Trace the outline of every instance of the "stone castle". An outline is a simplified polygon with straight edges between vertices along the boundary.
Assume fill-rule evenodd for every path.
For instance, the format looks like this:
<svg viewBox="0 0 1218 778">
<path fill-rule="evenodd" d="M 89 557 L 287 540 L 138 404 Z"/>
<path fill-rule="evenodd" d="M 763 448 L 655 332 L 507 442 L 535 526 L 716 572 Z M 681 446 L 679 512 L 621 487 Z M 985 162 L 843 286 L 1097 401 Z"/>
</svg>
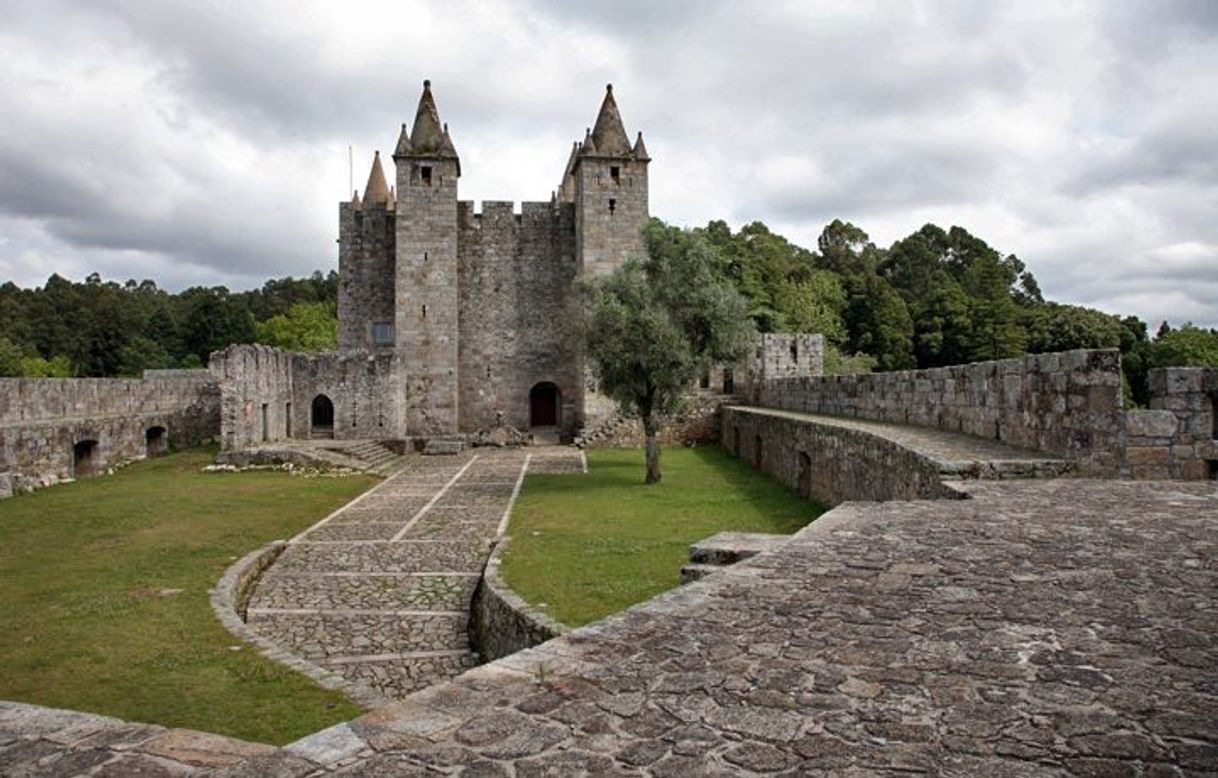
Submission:
<svg viewBox="0 0 1218 778">
<path fill-rule="evenodd" d="M 480 214 L 471 202 L 457 199 L 461 162 L 447 126 L 441 120 L 429 82 L 425 81 L 412 127 L 403 124 L 393 155 L 396 186 L 389 187 L 378 151 L 363 193 L 340 205 L 339 355 L 363 358 L 382 375 L 379 396 L 368 395 L 365 413 L 377 417 L 376 437 L 401 438 L 466 433 L 504 423 L 523 429 L 552 428 L 564 438 L 594 418 L 603 406 L 585 384 L 579 348 L 574 335 L 574 281 L 583 274 L 606 274 L 643 249 L 641 231 L 648 218 L 648 155 L 641 133 L 631 143 L 609 85 L 593 127 L 573 146 L 560 182 L 548 202 L 524 202 L 517 214 L 512 202 L 484 202 Z M 357 418 L 335 423 L 336 437 L 365 435 Z M 348 404 L 339 417 L 357 412 Z"/>
</svg>

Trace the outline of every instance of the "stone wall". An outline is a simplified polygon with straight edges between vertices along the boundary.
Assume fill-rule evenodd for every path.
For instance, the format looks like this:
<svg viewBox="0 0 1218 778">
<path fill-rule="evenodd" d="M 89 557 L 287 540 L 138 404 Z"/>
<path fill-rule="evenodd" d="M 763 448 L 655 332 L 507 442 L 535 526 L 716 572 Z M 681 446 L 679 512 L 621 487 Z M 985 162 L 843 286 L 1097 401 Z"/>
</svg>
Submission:
<svg viewBox="0 0 1218 778">
<path fill-rule="evenodd" d="M 96 474 L 109 468 L 175 447 L 186 447 L 216 438 L 220 428 L 220 399 L 217 385 L 207 370 L 179 370 L 171 371 L 148 371 L 143 379 L 58 379 L 0 378 L 0 473 L 7 473 L 11 491 L 22 491 L 80 476 Z"/>
<path fill-rule="evenodd" d="M 659 438 L 660 445 L 712 445 L 719 442 L 721 425 L 720 406 L 731 397 L 706 390 L 696 390 L 690 394 L 683 409 L 673 417 L 665 420 Z M 616 414 L 583 434 L 576 443 L 589 448 L 637 448 L 644 446 L 645 438 L 641 421 L 636 417 Z"/>
<path fill-rule="evenodd" d="M 222 448 L 227 451 L 278 440 L 303 439 L 318 435 L 343 439 L 399 440 L 406 438 L 404 398 L 392 388 L 400 386 L 398 358 L 393 353 L 367 354 L 300 354 L 259 345 L 235 345 L 211 355 L 209 365 L 219 386 L 221 398 L 220 431 Z M 334 422 L 330 429 L 314 428 L 313 403 L 320 395 L 331 401 Z"/>
<path fill-rule="evenodd" d="M 813 421 L 756 413 L 742 407 L 723 407 L 722 412 L 722 443 L 728 451 L 775 477 L 804 496 L 832 504 L 853 500 L 871 501 L 958 498 L 960 493 L 945 486 L 937 464 L 898 444 L 867 432 L 817 423 Z"/>
<path fill-rule="evenodd" d="M 755 348 L 749 359 L 746 371 L 747 388 L 757 392 L 769 380 L 819 376 L 824 375 L 824 337 L 819 334 L 766 333 L 761 335 Z"/>
<path fill-rule="evenodd" d="M 526 431 L 531 426 L 530 391 L 540 383 L 556 385 L 559 397 L 559 426 L 566 437 L 574 433 L 580 392 L 576 346 L 574 206 L 569 203 L 523 202 L 520 214 L 515 214 L 513 202 L 484 202 L 479 215 L 470 201 L 459 203 L 460 346 L 459 351 L 460 430 L 470 432 L 494 426 L 500 412 L 505 423 Z"/>
<path fill-rule="evenodd" d="M 483 662 L 489 662 L 544 642 L 568 631 L 568 627 L 556 621 L 540 610 L 528 604 L 502 580 L 499 569 L 509 538 L 503 536 L 489 559 L 475 593 L 471 608 L 470 636 L 471 643 Z"/>
<path fill-rule="evenodd" d="M 766 379 L 754 388 L 753 400 L 756 405 L 834 416 L 862 418 L 962 432 L 1064 457 L 1089 474 L 1117 474 L 1122 464 L 1124 418 L 1122 408 L 1120 362 L 1117 350 L 1079 350 L 931 369 L 818 377 Z"/>
<path fill-rule="evenodd" d="M 338 349 L 344 352 L 356 350 L 393 350 L 393 342 L 378 343 L 373 340 L 373 324 L 387 325 L 391 335 L 394 324 L 394 290 L 396 213 L 380 204 L 363 205 L 349 202 L 340 204 L 339 276 L 338 299 Z"/>
<path fill-rule="evenodd" d="M 1150 410 L 1127 411 L 1125 427 L 1124 472 L 1131 477 L 1142 479 L 1172 478 L 1187 479 L 1218 478 L 1218 368 L 1167 368 L 1151 370 L 1149 377 L 1151 395 Z"/>
</svg>

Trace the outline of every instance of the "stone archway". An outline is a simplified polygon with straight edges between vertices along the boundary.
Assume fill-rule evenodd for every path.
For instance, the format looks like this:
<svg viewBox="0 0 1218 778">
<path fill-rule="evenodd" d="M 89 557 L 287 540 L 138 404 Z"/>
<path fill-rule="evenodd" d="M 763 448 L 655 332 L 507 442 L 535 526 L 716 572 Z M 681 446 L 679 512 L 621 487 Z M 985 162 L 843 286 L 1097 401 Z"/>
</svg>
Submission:
<svg viewBox="0 0 1218 778">
<path fill-rule="evenodd" d="M 73 454 L 72 477 L 77 478 L 95 476 L 100 470 L 100 455 L 98 441 L 91 439 L 77 441 L 73 447 Z"/>
<path fill-rule="evenodd" d="M 323 394 L 319 394 L 313 398 L 311 405 L 310 420 L 310 436 L 316 438 L 334 438 L 334 420 L 335 416 L 333 403 L 329 397 Z"/>
<path fill-rule="evenodd" d="M 166 454 L 168 451 L 168 438 L 166 428 L 162 426 L 154 426 L 147 429 L 145 435 L 145 450 L 146 456 L 150 458 Z"/>
<path fill-rule="evenodd" d="M 530 415 L 530 427 L 556 427 L 560 425 L 561 419 L 561 394 L 557 386 L 551 382 L 540 382 L 531 389 L 529 397 Z"/>
</svg>

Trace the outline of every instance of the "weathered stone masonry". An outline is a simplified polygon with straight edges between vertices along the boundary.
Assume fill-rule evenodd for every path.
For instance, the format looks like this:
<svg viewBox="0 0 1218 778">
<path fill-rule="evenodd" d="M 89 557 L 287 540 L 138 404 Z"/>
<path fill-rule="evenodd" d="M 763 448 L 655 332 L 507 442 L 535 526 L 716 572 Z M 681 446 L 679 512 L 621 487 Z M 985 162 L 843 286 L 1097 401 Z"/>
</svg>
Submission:
<svg viewBox="0 0 1218 778">
<path fill-rule="evenodd" d="M 12 492 L 26 490 L 68 479 L 93 474 L 122 463 L 164 451 L 171 447 L 183 447 L 214 439 L 219 431 L 219 389 L 207 370 L 149 370 L 142 379 L 119 378 L 109 379 L 87 378 L 65 379 L 0 378 L 0 474 L 6 474 Z"/>
<path fill-rule="evenodd" d="M 1150 374 L 1151 401 L 1149 410 L 1131 411 L 1126 414 L 1125 471 L 1134 478 L 1172 478 L 1189 479 L 1218 478 L 1218 368 L 1180 368 L 1153 369 Z"/>
</svg>

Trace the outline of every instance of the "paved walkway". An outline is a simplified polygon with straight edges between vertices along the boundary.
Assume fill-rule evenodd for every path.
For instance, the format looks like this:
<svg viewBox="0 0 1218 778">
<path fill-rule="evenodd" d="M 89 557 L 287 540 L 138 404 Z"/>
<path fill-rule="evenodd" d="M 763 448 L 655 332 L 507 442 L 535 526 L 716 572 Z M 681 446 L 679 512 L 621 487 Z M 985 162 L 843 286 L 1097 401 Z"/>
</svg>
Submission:
<svg viewBox="0 0 1218 778">
<path fill-rule="evenodd" d="M 293 539 L 259 582 L 248 604 L 247 623 L 254 631 L 292 653 L 344 677 L 370 697 L 389 701 L 453 676 L 478 663 L 468 638 L 471 599 L 494 539 L 501 534 L 526 470 L 555 472 L 583 470 L 582 454 L 571 448 L 519 450 L 479 450 L 456 456 L 418 457 L 402 471 Z"/>
<path fill-rule="evenodd" d="M 1173 776 L 1218 774 L 1218 490 L 1211 484 L 1061 480 L 969 482 L 970 500 L 846 504 L 823 516 L 783 547 L 530 650 L 481 667 L 347 724 L 324 731 L 229 774 L 240 775 L 292 765 L 291 774 L 310 774 L 298 761 L 308 757 L 317 772 L 378 776 L 467 775 L 710 775 Z"/>
</svg>

